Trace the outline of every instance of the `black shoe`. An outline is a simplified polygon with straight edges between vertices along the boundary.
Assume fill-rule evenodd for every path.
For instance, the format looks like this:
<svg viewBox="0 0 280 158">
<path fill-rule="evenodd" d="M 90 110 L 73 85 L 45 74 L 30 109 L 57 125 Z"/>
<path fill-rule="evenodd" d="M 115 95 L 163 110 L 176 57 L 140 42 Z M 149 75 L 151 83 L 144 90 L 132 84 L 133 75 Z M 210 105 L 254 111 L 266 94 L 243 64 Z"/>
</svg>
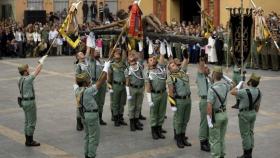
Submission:
<svg viewBox="0 0 280 158">
<path fill-rule="evenodd" d="M 175 138 L 176 136 L 176 143 L 178 148 L 184 148 L 185 145 L 184 145 L 180 134 L 176 134 Z"/>
<path fill-rule="evenodd" d="M 119 116 L 117 115 L 115 116 L 114 117 L 114 126 L 119 127 L 120 125 Z"/>
<path fill-rule="evenodd" d="M 137 123 L 138 121 L 139 123 L 139 119 L 135 118 L 134 120 L 135 124 L 135 129 L 138 130 L 143 130 L 142 126 Z"/>
<path fill-rule="evenodd" d="M 182 133 L 181 135 L 182 141 L 185 146 L 191 146 L 193 145 L 186 140 L 188 139 L 185 139 L 185 133 Z"/>
<path fill-rule="evenodd" d="M 122 114 L 119 115 L 119 119 L 120 125 L 128 126 L 126 125 L 129 125 L 125 122 Z"/>
<path fill-rule="evenodd" d="M 251 158 L 250 153 L 251 153 L 251 149 L 247 150 L 243 150 L 243 155 L 241 156 L 236 157 L 238 158 Z"/>
<path fill-rule="evenodd" d="M 156 126 L 156 131 L 158 135 L 159 138 L 161 139 L 165 139 L 165 137 L 162 133 L 160 127 L 161 126 Z"/>
<path fill-rule="evenodd" d="M 155 141 L 156 140 L 160 138 L 159 137 L 156 131 L 156 127 L 154 126 L 155 127 L 151 127 L 152 137 Z"/>
<path fill-rule="evenodd" d="M 83 130 L 83 126 L 81 118 L 77 118 L 76 120 L 77 120 L 76 130 L 78 131 L 82 131 Z"/>
<path fill-rule="evenodd" d="M 37 142 L 33 140 L 33 136 L 27 136 L 26 134 L 26 140 L 25 144 L 27 147 L 31 147 L 40 146 L 40 143 Z"/>
<path fill-rule="evenodd" d="M 208 140 L 201 140 L 200 142 L 200 146 L 202 151 L 210 152 L 210 149 L 208 145 Z"/>
<path fill-rule="evenodd" d="M 136 131 L 135 124 L 135 120 L 134 119 L 130 119 L 130 131 Z"/>
<path fill-rule="evenodd" d="M 142 120 L 146 120 L 146 116 L 145 118 L 140 112 L 139 119 Z"/>
<path fill-rule="evenodd" d="M 102 120 L 102 113 L 99 113 L 99 119 L 100 125 L 107 125 L 107 123 L 106 122 Z"/>
<path fill-rule="evenodd" d="M 164 119 L 167 119 L 167 116 L 165 114 Z"/>
<path fill-rule="evenodd" d="M 159 128 L 162 134 L 163 133 L 167 133 L 168 132 L 161 127 L 163 126 L 159 126 Z"/>
<path fill-rule="evenodd" d="M 137 119 L 135 123 L 139 126 L 143 127 L 143 125 L 140 121 L 140 117 L 139 119 Z"/>
</svg>

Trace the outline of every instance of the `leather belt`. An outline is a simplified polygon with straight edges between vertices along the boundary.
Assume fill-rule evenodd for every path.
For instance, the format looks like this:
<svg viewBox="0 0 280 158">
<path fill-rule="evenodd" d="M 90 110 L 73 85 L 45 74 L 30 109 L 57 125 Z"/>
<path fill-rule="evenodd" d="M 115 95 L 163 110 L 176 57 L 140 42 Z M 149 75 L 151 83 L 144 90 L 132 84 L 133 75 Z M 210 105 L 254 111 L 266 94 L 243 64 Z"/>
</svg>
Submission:
<svg viewBox="0 0 280 158">
<path fill-rule="evenodd" d="M 134 85 L 130 84 L 130 87 L 135 88 L 143 88 L 145 86 L 141 85 Z"/>
<path fill-rule="evenodd" d="M 98 109 L 95 109 L 91 110 L 85 110 L 85 112 L 90 112 L 88 113 L 93 112 L 98 112 Z"/>
<path fill-rule="evenodd" d="M 151 92 L 157 94 L 161 94 L 167 91 L 165 90 L 167 89 L 162 89 L 164 90 L 154 91 L 156 90 L 151 90 Z"/>
<path fill-rule="evenodd" d="M 113 81 L 114 84 L 123 85 L 125 85 L 125 82 L 121 82 Z"/>
<path fill-rule="evenodd" d="M 185 95 L 187 96 L 175 96 L 175 99 L 185 99 L 190 98 L 190 95 Z"/>
<path fill-rule="evenodd" d="M 26 101 L 30 101 L 35 99 L 35 97 L 31 97 L 29 98 L 24 98 L 21 100 Z"/>
<path fill-rule="evenodd" d="M 207 99 L 207 96 L 200 96 L 202 100 L 203 99 Z"/>
</svg>

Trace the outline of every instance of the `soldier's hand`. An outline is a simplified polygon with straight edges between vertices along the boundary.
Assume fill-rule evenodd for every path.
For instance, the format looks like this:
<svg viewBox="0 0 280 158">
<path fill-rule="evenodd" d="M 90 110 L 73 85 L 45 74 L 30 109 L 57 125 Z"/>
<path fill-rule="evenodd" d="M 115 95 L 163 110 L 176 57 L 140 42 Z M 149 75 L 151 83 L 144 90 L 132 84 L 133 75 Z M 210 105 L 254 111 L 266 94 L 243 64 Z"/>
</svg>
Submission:
<svg viewBox="0 0 280 158">
<path fill-rule="evenodd" d="M 175 112 L 177 111 L 177 107 L 173 106 L 172 105 L 171 109 L 174 113 Z"/>
<path fill-rule="evenodd" d="M 107 73 L 108 73 L 109 68 L 111 63 L 109 62 L 111 61 L 106 61 L 104 64 L 104 66 L 103 71 Z"/>
<path fill-rule="evenodd" d="M 150 107 L 154 106 L 154 103 L 152 102 L 148 102 L 148 104 Z"/>
<path fill-rule="evenodd" d="M 48 56 L 49 55 L 45 55 L 41 58 L 40 58 L 38 62 L 43 65 L 43 64 L 45 60 Z"/>
<path fill-rule="evenodd" d="M 132 98 L 132 96 L 128 95 L 127 98 L 127 100 L 131 100 Z"/>
</svg>

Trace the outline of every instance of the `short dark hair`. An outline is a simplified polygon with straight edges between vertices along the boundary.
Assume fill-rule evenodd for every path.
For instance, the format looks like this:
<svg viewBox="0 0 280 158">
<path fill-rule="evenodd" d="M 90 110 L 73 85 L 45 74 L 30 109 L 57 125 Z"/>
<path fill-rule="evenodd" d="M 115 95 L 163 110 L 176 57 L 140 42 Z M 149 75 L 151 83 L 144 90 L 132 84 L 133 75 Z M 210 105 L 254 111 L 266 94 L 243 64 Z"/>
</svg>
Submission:
<svg viewBox="0 0 280 158">
<path fill-rule="evenodd" d="M 219 81 L 222 79 L 223 75 L 223 73 L 217 72 L 213 72 L 214 74 L 214 78 Z"/>
<path fill-rule="evenodd" d="M 259 81 L 251 80 L 250 81 L 249 79 L 248 84 L 249 82 L 252 87 L 257 87 L 259 85 Z"/>
</svg>

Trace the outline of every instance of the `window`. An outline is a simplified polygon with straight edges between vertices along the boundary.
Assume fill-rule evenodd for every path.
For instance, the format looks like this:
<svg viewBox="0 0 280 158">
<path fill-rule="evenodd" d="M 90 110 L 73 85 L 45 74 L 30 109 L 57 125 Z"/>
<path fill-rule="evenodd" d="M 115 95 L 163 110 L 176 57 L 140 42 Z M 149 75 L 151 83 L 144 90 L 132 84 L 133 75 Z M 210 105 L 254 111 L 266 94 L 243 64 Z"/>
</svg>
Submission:
<svg viewBox="0 0 280 158">
<path fill-rule="evenodd" d="M 68 1 L 70 0 L 54 0 L 54 12 L 62 12 L 65 8 L 68 12 L 68 3 L 69 5 Z"/>
<path fill-rule="evenodd" d="M 43 10 L 43 0 L 27 0 L 27 6 L 28 10 Z"/>
</svg>

